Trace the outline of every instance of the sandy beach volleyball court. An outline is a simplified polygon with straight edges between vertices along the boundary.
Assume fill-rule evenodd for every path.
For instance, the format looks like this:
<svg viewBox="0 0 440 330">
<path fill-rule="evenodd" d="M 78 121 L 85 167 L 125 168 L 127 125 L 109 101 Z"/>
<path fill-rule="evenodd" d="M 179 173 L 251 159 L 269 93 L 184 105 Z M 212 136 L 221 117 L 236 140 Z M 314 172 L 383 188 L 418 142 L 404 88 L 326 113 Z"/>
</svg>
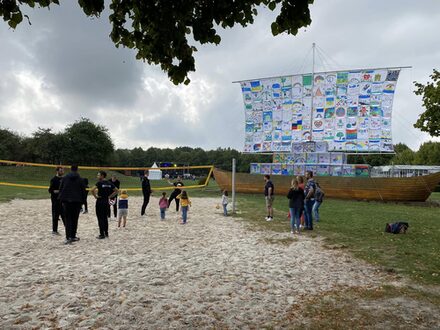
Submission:
<svg viewBox="0 0 440 330">
<path fill-rule="evenodd" d="M 90 214 L 80 216 L 78 234 L 81 240 L 69 246 L 63 245 L 64 227 L 60 231 L 62 236 L 51 236 L 50 200 L 16 200 L 1 204 L 0 249 L 0 279 L 2 286 L 0 293 L 0 328 L 105 328 L 109 329 L 150 328 L 252 328 L 272 325 L 284 320 L 287 312 L 304 297 L 341 287 L 375 287 L 383 284 L 383 276 L 372 267 L 338 250 L 329 250 L 322 247 L 318 240 L 303 236 L 291 244 L 272 244 L 270 240 L 289 237 L 290 233 L 275 233 L 250 230 L 247 223 L 230 217 L 225 218 L 215 206 L 220 199 L 206 198 L 193 198 L 187 225 L 179 225 L 174 203 L 168 212 L 166 221 L 159 221 L 158 196 L 154 196 L 147 210 L 147 217 L 140 218 L 141 198 L 131 197 L 127 230 L 116 230 L 116 221 L 110 221 L 109 239 L 97 241 L 98 228 L 94 210 L 94 203 L 90 197 Z"/>
</svg>

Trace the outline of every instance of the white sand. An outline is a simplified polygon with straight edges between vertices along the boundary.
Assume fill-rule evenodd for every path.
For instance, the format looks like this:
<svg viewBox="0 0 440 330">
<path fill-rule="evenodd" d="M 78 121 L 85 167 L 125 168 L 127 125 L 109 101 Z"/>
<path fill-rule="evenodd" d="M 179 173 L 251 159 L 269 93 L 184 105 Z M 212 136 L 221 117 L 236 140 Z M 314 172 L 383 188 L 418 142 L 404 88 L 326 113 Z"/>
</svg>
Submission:
<svg viewBox="0 0 440 330">
<path fill-rule="evenodd" d="M 252 328 L 270 325 L 284 318 L 287 310 L 306 296 L 345 286 L 375 287 L 381 284 L 383 277 L 372 267 L 354 259 L 342 251 L 324 249 L 317 239 L 303 237 L 289 245 L 267 243 L 267 239 L 289 238 L 290 233 L 251 231 L 242 220 L 223 217 L 215 206 L 219 200 L 210 198 L 194 198 L 187 225 L 179 225 L 173 202 L 166 221 L 160 221 L 157 197 L 153 197 L 147 211 L 147 217 L 140 217 L 141 198 L 130 198 L 130 212 L 126 230 L 116 230 L 116 221 L 110 221 L 109 239 L 97 241 L 98 228 L 94 210 L 94 204 L 90 198 L 89 214 L 80 216 L 78 234 L 81 240 L 71 245 L 63 245 L 64 229 L 60 221 L 62 236 L 51 237 L 50 200 L 17 200 L 1 204 L 0 251 L 0 329 L 6 329 L 15 326 L 19 328 L 106 328 L 110 329 L 149 328 L 193 328 L 197 327 Z"/>
</svg>

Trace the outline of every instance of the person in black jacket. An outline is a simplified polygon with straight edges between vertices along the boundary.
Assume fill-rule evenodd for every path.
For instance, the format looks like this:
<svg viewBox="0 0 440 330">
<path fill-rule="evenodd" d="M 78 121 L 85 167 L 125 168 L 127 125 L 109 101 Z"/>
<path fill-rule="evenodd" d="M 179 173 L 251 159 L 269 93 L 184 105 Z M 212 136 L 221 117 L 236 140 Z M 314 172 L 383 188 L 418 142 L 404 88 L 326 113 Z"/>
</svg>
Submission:
<svg viewBox="0 0 440 330">
<path fill-rule="evenodd" d="M 64 174 L 64 170 L 63 167 L 56 167 L 56 174 L 50 181 L 50 185 L 48 190 L 51 196 L 52 212 L 52 235 L 60 235 L 58 232 L 58 226 L 59 218 L 61 218 L 65 226 L 65 220 L 64 213 L 62 209 L 62 204 L 58 197 L 59 197 L 60 184 Z"/>
<path fill-rule="evenodd" d="M 71 165 L 71 172 L 62 179 L 59 191 L 59 199 L 62 203 L 65 216 L 66 238 L 65 244 L 70 244 L 75 241 L 79 241 L 79 238 L 76 236 L 77 232 L 78 220 L 80 212 L 81 206 L 84 202 L 85 196 L 85 191 L 84 182 L 78 173 L 78 165 Z"/>
<path fill-rule="evenodd" d="M 95 185 L 91 190 L 92 194 L 96 199 L 96 213 L 100 234 L 96 237 L 99 239 L 109 238 L 108 229 L 108 216 L 110 207 L 109 200 L 118 194 L 118 190 L 115 186 L 111 181 L 106 180 L 107 175 L 105 171 L 99 171 L 97 177 L 99 181 Z"/>
<path fill-rule="evenodd" d="M 113 210 L 114 216 L 116 221 L 117 215 L 117 194 L 116 196 L 112 198 Z M 117 178 L 116 175 L 112 175 L 111 180 L 110 180 L 119 191 L 120 188 L 120 182 Z M 111 218 L 111 208 L 108 217 Z"/>
<path fill-rule="evenodd" d="M 146 170 L 144 171 L 144 175 L 141 182 L 142 186 L 143 198 L 143 202 L 141 210 L 141 216 L 145 215 L 145 211 L 150 199 L 151 191 L 152 193 L 151 189 L 150 182 L 148 178 L 149 172 L 150 171 Z"/>
<path fill-rule="evenodd" d="M 304 208 L 304 199 L 305 197 L 303 189 L 299 187 L 298 179 L 293 179 L 291 183 L 291 187 L 288 193 L 287 197 L 289 200 L 289 210 L 291 221 L 290 220 L 291 227 L 291 231 L 292 235 L 295 232 L 300 233 L 300 220 L 302 211 Z"/>
<path fill-rule="evenodd" d="M 177 179 L 176 183 L 175 181 L 174 183 L 168 180 L 168 183 L 175 186 L 175 188 L 171 194 L 168 201 L 168 209 L 170 206 L 172 201 L 175 200 L 176 206 L 176 212 L 180 211 L 179 210 L 179 204 L 180 200 L 176 198 L 176 197 L 180 195 L 182 191 L 182 190 L 179 188 L 184 186 L 180 176 L 178 176 Z"/>
</svg>

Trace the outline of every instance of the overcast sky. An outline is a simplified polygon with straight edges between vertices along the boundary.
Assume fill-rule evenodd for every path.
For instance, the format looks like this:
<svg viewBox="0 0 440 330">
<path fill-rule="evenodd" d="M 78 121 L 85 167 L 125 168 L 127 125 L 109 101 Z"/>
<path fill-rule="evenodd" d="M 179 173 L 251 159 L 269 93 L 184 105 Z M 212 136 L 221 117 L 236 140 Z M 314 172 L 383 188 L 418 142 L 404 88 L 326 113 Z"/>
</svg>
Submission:
<svg viewBox="0 0 440 330">
<path fill-rule="evenodd" d="M 133 51 L 115 47 L 108 36 L 111 28 L 106 14 L 97 19 L 86 18 L 76 1 L 62 1 L 61 6 L 52 6 L 50 12 L 46 9 L 25 9 L 32 22 L 31 26 L 24 21 L 15 31 L 0 21 L 0 126 L 28 135 L 39 127 L 50 128 L 57 132 L 84 116 L 107 127 L 117 148 L 190 146 L 211 149 L 228 146 L 242 151 L 244 140 L 244 115 L 240 86 L 231 81 L 311 71 L 312 61 L 310 51 L 313 41 L 326 53 L 325 63 L 317 56 L 317 70 L 328 70 L 398 66 L 413 66 L 401 73 L 394 100 L 393 131 L 393 143 L 402 142 L 417 150 L 421 143 L 431 140 L 429 136 L 412 127 L 422 110 L 421 97 L 414 95 L 412 81 L 427 82 L 434 67 L 440 70 L 440 0 L 399 0 L 377 1 L 342 0 L 316 0 L 311 7 L 312 24 L 294 36 L 284 35 L 273 37 L 270 32 L 270 24 L 276 16 L 266 8 L 260 8 L 255 24 L 246 28 L 238 27 L 220 32 L 223 40 L 219 46 L 197 46 L 196 71 L 190 75 L 190 86 L 174 86 L 159 68 L 135 60 Z"/>
</svg>

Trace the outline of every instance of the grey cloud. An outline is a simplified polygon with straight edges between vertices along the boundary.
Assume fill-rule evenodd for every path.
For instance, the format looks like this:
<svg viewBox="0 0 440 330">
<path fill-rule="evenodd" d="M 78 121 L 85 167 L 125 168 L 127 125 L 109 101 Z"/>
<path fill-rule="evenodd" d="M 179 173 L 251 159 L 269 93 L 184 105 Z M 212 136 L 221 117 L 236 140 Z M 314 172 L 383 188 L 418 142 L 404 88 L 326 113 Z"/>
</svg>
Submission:
<svg viewBox="0 0 440 330">
<path fill-rule="evenodd" d="M 84 15 L 75 2 L 63 2 L 60 7 L 54 6 L 50 12 L 43 10 L 29 11 L 33 26 L 23 24 L 15 31 L 10 31 L 4 23 L 0 24 L 0 76 L 0 125 L 28 133 L 36 130 L 39 125 L 59 129 L 83 116 L 108 127 L 116 145 L 121 148 L 186 145 L 208 149 L 222 147 L 242 148 L 244 135 L 244 113 L 239 85 L 231 83 L 236 80 L 297 73 L 313 41 L 340 65 L 325 66 L 317 56 L 317 70 L 388 66 L 413 65 L 413 68 L 402 73 L 395 96 L 393 128 L 395 143 L 403 142 L 415 149 L 430 137 L 411 127 L 422 110 L 420 98 L 414 95 L 412 81 L 427 81 L 429 75 L 438 63 L 440 48 L 437 35 L 440 25 L 440 2 L 424 0 L 416 6 L 410 0 L 377 2 L 335 0 L 315 2 L 312 8 L 312 25 L 300 31 L 296 37 L 285 35 L 271 37 L 270 24 L 276 14 L 262 8 L 254 24 L 244 29 L 239 26 L 221 32 L 222 45 L 196 45 L 199 51 L 196 55 L 197 72 L 191 74 L 192 83 L 188 86 L 174 86 L 160 69 L 134 60 L 134 52 L 126 49 L 116 49 L 108 37 L 110 30 L 107 15 L 91 20 Z M 42 79 L 48 97 L 54 97 L 60 101 L 62 109 L 57 109 L 32 98 L 32 88 L 27 86 L 27 96 L 20 93 L 23 88 L 15 78 L 14 73 L 28 71 Z M 23 98 L 23 104 L 27 105 L 26 122 L 18 115 L 11 114 L 9 105 L 18 99 Z M 309 56 L 301 71 L 311 71 L 311 60 Z"/>
</svg>

